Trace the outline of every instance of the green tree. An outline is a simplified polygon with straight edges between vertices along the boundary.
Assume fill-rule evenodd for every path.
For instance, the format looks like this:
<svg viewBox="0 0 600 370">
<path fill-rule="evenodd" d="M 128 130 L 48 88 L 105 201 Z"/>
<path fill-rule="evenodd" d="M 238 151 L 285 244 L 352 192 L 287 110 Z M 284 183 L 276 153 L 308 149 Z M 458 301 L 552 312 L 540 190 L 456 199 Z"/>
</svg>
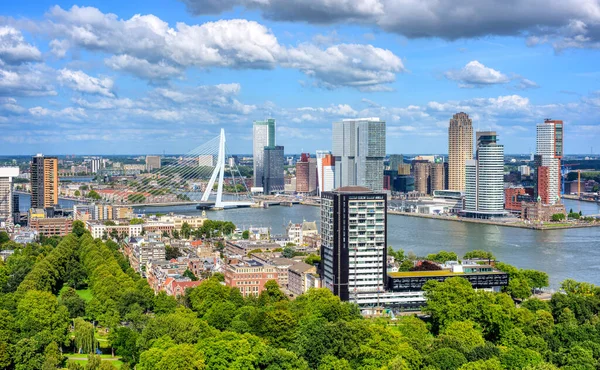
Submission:
<svg viewBox="0 0 600 370">
<path fill-rule="evenodd" d="M 531 295 L 531 288 L 528 283 L 526 279 L 519 278 L 509 279 L 509 284 L 506 289 L 512 298 L 517 299 L 523 300 L 529 298 Z"/>
<path fill-rule="evenodd" d="M 43 348 L 36 339 L 27 337 L 18 341 L 15 346 L 14 357 L 15 370 L 19 370 L 42 369 L 45 358 L 44 359 Z"/>
<path fill-rule="evenodd" d="M 55 296 L 48 292 L 43 292 L 32 290 L 27 292 L 19 302 L 17 308 L 17 323 L 23 336 L 34 339 L 42 349 L 53 341 L 60 344 L 66 343 L 66 336 L 69 323 L 69 315 L 68 311 L 64 306 L 60 306 Z"/>
<path fill-rule="evenodd" d="M 451 348 L 442 348 L 435 351 L 428 357 L 427 361 L 430 365 L 435 366 L 436 369 L 445 370 L 453 370 L 457 369 L 467 362 L 466 358 L 463 354 L 456 350 Z"/>
<path fill-rule="evenodd" d="M 129 224 L 131 225 L 135 225 L 144 224 L 144 219 L 138 218 L 133 218 L 129 220 Z"/>
<path fill-rule="evenodd" d="M 527 280 L 529 286 L 533 288 L 541 288 L 549 286 L 549 277 L 547 273 L 541 271 L 533 270 L 522 270 L 523 277 Z"/>
<path fill-rule="evenodd" d="M 189 238 L 191 234 L 191 229 L 190 225 L 186 222 L 184 222 L 181 227 L 181 236 L 185 239 L 189 239 Z"/>
<path fill-rule="evenodd" d="M 72 227 L 72 231 L 77 237 L 81 237 L 84 233 L 88 232 L 86 228 L 85 229 L 85 224 L 81 221 L 77 220 L 73 222 Z"/>
<path fill-rule="evenodd" d="M 306 263 L 310 265 L 314 265 L 321 262 L 321 257 L 315 254 L 311 254 L 305 258 L 304 261 Z"/>
<path fill-rule="evenodd" d="M 182 256 L 183 255 L 179 249 L 178 247 L 173 247 L 169 245 L 166 245 L 165 248 L 165 258 L 166 260 L 177 259 L 177 258 Z"/>
<path fill-rule="evenodd" d="M 58 345 L 56 342 L 52 342 L 44 349 L 44 362 L 42 366 L 42 370 L 53 370 L 59 368 L 59 365 L 64 361 L 62 354 Z"/>
<path fill-rule="evenodd" d="M 475 323 L 471 321 L 454 321 L 448 325 L 440 332 L 439 340 L 443 343 L 451 343 L 453 348 L 457 349 L 463 353 L 469 353 L 477 347 L 482 346 L 485 342 L 480 331 L 475 328 Z"/>
<path fill-rule="evenodd" d="M 483 259 L 496 260 L 496 257 L 491 252 L 482 250 L 474 250 L 467 252 L 463 257 L 463 259 L 467 260 L 472 259 Z"/>
<path fill-rule="evenodd" d="M 193 346 L 189 344 L 180 344 L 165 349 L 157 348 L 153 348 L 149 351 L 142 353 L 138 368 L 141 370 L 152 370 L 156 369 L 173 370 L 202 370 L 206 368 L 202 352 L 195 350 Z"/>
<path fill-rule="evenodd" d="M 455 252 L 451 252 L 443 251 L 443 250 L 435 254 L 431 254 L 427 255 L 426 259 L 432 261 L 440 263 L 443 263 L 447 261 L 454 261 L 458 260 L 458 258 Z"/>
<path fill-rule="evenodd" d="M 77 189 L 74 193 L 74 196 L 77 197 L 81 196 L 81 192 L 78 190 Z"/>
<path fill-rule="evenodd" d="M 187 268 L 183 274 L 184 277 L 188 277 L 189 278 L 193 281 L 198 281 L 198 279 L 191 270 L 188 269 Z"/>
<path fill-rule="evenodd" d="M 87 197 L 96 200 L 100 200 L 101 198 L 101 196 L 94 190 L 90 190 L 87 195 Z"/>
<path fill-rule="evenodd" d="M 109 339 L 117 354 L 119 356 L 125 361 L 134 365 L 139 359 L 139 347 L 137 346 L 137 342 L 139 335 L 137 332 L 127 327 L 120 327 L 109 332 Z"/>
<path fill-rule="evenodd" d="M 339 359 L 334 356 L 330 355 L 325 355 L 322 359 L 319 365 L 318 370 L 350 370 L 352 369 L 349 363 L 346 359 Z"/>
<path fill-rule="evenodd" d="M 566 217 L 565 214 L 561 213 L 556 213 L 558 214 L 553 214 L 551 218 L 552 221 L 557 222 L 565 220 Z"/>
<path fill-rule="evenodd" d="M 85 301 L 76 293 L 75 289 L 70 287 L 60 294 L 60 303 L 66 307 L 69 313 L 69 317 L 72 318 L 80 317 L 85 315 L 85 311 L 86 305 Z"/>
<path fill-rule="evenodd" d="M 154 298 L 154 313 L 158 315 L 165 314 L 174 313 L 176 309 L 178 304 L 176 299 L 171 296 L 167 295 L 164 291 L 160 291 Z"/>
<path fill-rule="evenodd" d="M 242 233 L 242 238 L 246 240 L 248 240 L 250 235 L 249 231 L 248 230 L 244 230 Z"/>
<path fill-rule="evenodd" d="M 97 342 L 95 336 L 95 329 L 93 325 L 80 318 L 76 318 L 74 321 L 74 329 L 73 334 L 75 339 L 75 343 L 78 353 L 93 354 L 97 346 Z"/>
<path fill-rule="evenodd" d="M 0 246 L 1 246 L 5 243 L 9 242 L 10 240 L 10 238 L 7 232 L 5 231 L 0 231 Z"/>
<path fill-rule="evenodd" d="M 283 249 L 282 256 L 286 258 L 290 258 L 294 257 L 295 249 L 291 247 L 287 246 Z"/>
<path fill-rule="evenodd" d="M 498 359 L 493 358 L 488 360 L 479 360 L 475 362 L 472 362 L 465 364 L 458 369 L 461 370 L 503 370 L 502 365 Z"/>
<path fill-rule="evenodd" d="M 404 250 L 400 249 L 396 250 L 394 250 L 392 246 L 388 246 L 387 252 L 388 256 L 391 256 L 395 258 L 395 260 L 399 262 L 404 260 L 405 258 L 404 254 Z"/>
</svg>

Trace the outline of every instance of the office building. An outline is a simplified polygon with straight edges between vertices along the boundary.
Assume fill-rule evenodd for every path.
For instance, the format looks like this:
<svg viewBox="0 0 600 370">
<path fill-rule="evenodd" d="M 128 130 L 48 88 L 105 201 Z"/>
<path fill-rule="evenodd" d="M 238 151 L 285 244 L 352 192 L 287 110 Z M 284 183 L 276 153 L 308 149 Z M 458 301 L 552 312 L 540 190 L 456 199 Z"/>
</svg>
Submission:
<svg viewBox="0 0 600 370">
<path fill-rule="evenodd" d="M 146 163 L 145 167 L 146 171 L 152 171 L 156 169 L 160 169 L 161 167 L 161 156 L 149 155 L 147 156 L 146 157 Z"/>
<path fill-rule="evenodd" d="M 44 208 L 51 207 L 58 204 L 58 159 L 55 157 L 44 157 L 41 153 L 32 158 L 32 161 L 30 169 L 31 193 L 31 208 Z"/>
<path fill-rule="evenodd" d="M 404 159 L 403 155 L 393 154 L 392 153 L 389 157 L 389 169 L 392 170 L 398 170 L 398 169 L 400 165 L 404 164 Z"/>
<path fill-rule="evenodd" d="M 448 170 L 448 190 L 464 191 L 466 178 L 465 170 L 466 160 L 473 160 L 473 138 L 472 121 L 466 113 L 461 112 L 454 115 L 450 122 L 448 131 L 449 135 Z"/>
<path fill-rule="evenodd" d="M 317 186 L 317 162 L 316 158 L 310 158 L 310 154 L 306 153 L 302 153 L 300 160 L 296 164 L 296 193 L 312 194 L 316 192 Z"/>
<path fill-rule="evenodd" d="M 386 285 L 387 253 L 387 230 L 386 213 L 387 201 L 386 194 L 374 192 L 364 187 L 350 186 L 340 188 L 331 192 L 323 192 L 321 199 L 321 274 L 323 285 L 344 301 L 351 301 L 359 303 L 363 294 L 384 293 Z"/>
<path fill-rule="evenodd" d="M 482 218 L 489 218 L 501 216 L 505 214 L 504 209 L 504 149 L 502 145 L 497 144 L 497 137 L 496 132 L 489 131 L 477 133 L 477 154 L 476 159 L 466 160 L 465 216 L 469 217 Z"/>
<path fill-rule="evenodd" d="M 429 185 L 430 179 L 431 163 L 424 161 L 420 161 L 413 164 L 414 172 L 414 190 L 420 193 L 425 194 L 430 194 L 430 190 Z"/>
<path fill-rule="evenodd" d="M 445 190 L 445 168 L 443 162 L 437 162 L 432 164 L 431 163 L 430 178 L 430 191 L 432 195 L 435 190 Z"/>
<path fill-rule="evenodd" d="M 229 157 L 227 161 L 229 167 L 232 168 L 236 166 L 237 166 L 238 162 L 238 157 L 235 155 L 233 155 Z"/>
<path fill-rule="evenodd" d="M 15 209 L 13 202 L 14 200 L 13 193 L 13 178 L 19 176 L 19 167 L 0 167 L 0 223 L 4 222 L 12 225 L 14 209 Z"/>
<path fill-rule="evenodd" d="M 263 161 L 262 182 L 263 194 L 281 193 L 284 191 L 284 150 L 283 146 L 274 146 L 272 147 L 265 147 L 263 151 Z"/>
<path fill-rule="evenodd" d="M 50 218 L 30 217 L 29 223 L 28 225 L 30 229 L 36 231 L 39 235 L 43 235 L 47 237 L 54 236 L 65 236 L 72 231 L 72 225 L 73 219 L 64 217 L 54 218 Z"/>
<path fill-rule="evenodd" d="M 265 165 L 264 160 L 264 154 L 265 147 L 274 147 L 276 144 L 275 138 L 276 124 L 275 119 L 268 119 L 265 121 L 254 121 L 253 128 L 253 159 L 254 181 L 254 187 L 264 187 L 263 182 L 263 174 Z"/>
<path fill-rule="evenodd" d="M 91 173 L 96 173 L 105 166 L 103 164 L 102 158 L 92 158 L 90 161 L 90 167 Z"/>
<path fill-rule="evenodd" d="M 398 192 L 407 193 L 415 191 L 415 180 L 413 176 L 409 175 L 399 175 L 394 179 L 393 184 L 393 190 Z"/>
<path fill-rule="evenodd" d="M 333 189 L 324 190 L 324 166 L 323 161 L 326 156 L 331 156 L 331 151 L 327 150 L 316 150 L 317 170 L 317 187 L 319 197 L 322 191 L 329 191 Z M 333 188 L 333 183 L 330 187 Z M 328 161 L 328 163 L 330 162 L 332 161 Z M 331 179 L 333 180 L 333 176 Z"/>
<path fill-rule="evenodd" d="M 254 296 L 259 296 L 264 289 L 266 282 L 278 279 L 278 272 L 276 267 L 271 265 L 262 263 L 252 259 L 248 260 L 236 260 L 224 266 L 224 284 L 230 287 L 239 289 L 241 294 L 245 297 Z"/>
<path fill-rule="evenodd" d="M 366 187 L 374 191 L 381 191 L 383 187 L 383 176 L 385 151 L 386 145 L 385 141 L 386 123 L 378 118 L 365 118 L 361 119 L 346 119 L 340 122 L 333 123 L 333 148 L 332 153 L 336 159 L 334 188 L 349 186 L 359 186 Z"/>
<path fill-rule="evenodd" d="M 511 212 L 520 214 L 522 210 L 522 202 L 530 199 L 530 197 L 522 186 L 512 187 L 512 186 L 505 189 L 505 199 L 504 201 L 506 210 Z"/>
<path fill-rule="evenodd" d="M 523 176 L 530 176 L 531 174 L 531 168 L 527 165 L 522 165 L 518 167 L 519 171 L 522 177 Z"/>
<path fill-rule="evenodd" d="M 537 124 L 536 149 L 536 167 L 538 184 L 538 195 L 541 199 L 542 203 L 552 205 L 560 201 L 561 179 L 561 175 L 560 168 L 563 155 L 564 139 L 563 135 L 564 133 L 563 121 L 546 119 L 543 124 Z"/>
<path fill-rule="evenodd" d="M 198 160 L 198 166 L 203 167 L 214 167 L 215 165 L 216 159 L 215 161 L 215 156 L 211 155 L 199 155 Z"/>
<path fill-rule="evenodd" d="M 411 165 L 409 164 L 400 164 L 397 169 L 398 173 L 398 175 L 411 175 Z"/>
</svg>

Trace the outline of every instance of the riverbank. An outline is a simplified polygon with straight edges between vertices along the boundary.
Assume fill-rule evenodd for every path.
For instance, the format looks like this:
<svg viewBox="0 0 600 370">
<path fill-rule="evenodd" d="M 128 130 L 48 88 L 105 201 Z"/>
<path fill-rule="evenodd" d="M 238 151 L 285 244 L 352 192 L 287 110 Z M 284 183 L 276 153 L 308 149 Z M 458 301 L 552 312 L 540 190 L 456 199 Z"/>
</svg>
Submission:
<svg viewBox="0 0 600 370">
<path fill-rule="evenodd" d="M 583 202 L 594 203 L 598 203 L 596 200 L 590 199 L 581 198 L 577 195 L 568 195 L 566 194 L 562 196 L 564 200 L 565 199 L 574 200 Z"/>
<path fill-rule="evenodd" d="M 600 227 L 600 222 L 588 223 L 562 223 L 530 224 L 523 222 L 515 222 L 511 223 L 487 220 L 475 219 L 451 216 L 444 216 L 424 214 L 395 211 L 388 211 L 387 214 L 394 215 L 422 218 L 433 219 L 437 220 L 470 223 L 490 225 L 498 226 L 545 231 L 543 230 L 551 230 L 568 229 L 581 228 Z"/>
</svg>

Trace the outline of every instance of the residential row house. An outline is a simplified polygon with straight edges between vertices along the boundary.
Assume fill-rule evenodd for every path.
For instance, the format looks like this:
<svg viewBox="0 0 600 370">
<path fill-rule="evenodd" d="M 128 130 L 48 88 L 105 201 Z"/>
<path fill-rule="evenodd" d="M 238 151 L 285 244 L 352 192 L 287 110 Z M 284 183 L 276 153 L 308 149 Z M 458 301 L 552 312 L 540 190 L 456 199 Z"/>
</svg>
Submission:
<svg viewBox="0 0 600 370">
<path fill-rule="evenodd" d="M 303 245 L 306 243 L 305 238 L 308 236 L 313 236 L 318 235 L 318 230 L 317 226 L 316 221 L 311 222 L 303 221 L 300 225 L 300 223 L 295 224 L 290 221 L 286 228 L 287 234 L 289 241 L 298 245 Z"/>
<path fill-rule="evenodd" d="M 115 230 L 118 235 L 124 239 L 128 238 L 137 237 L 141 235 L 144 227 L 140 224 L 132 225 L 127 224 L 121 225 L 104 225 L 104 223 L 99 221 L 88 221 L 85 223 L 87 228 L 90 232 L 93 238 L 102 238 L 105 234 L 108 238 Z"/>
<path fill-rule="evenodd" d="M 312 288 L 320 288 L 320 279 L 316 270 L 316 266 L 307 264 L 303 262 L 298 262 L 289 267 L 288 272 L 288 290 L 295 295 L 303 294 Z"/>
</svg>

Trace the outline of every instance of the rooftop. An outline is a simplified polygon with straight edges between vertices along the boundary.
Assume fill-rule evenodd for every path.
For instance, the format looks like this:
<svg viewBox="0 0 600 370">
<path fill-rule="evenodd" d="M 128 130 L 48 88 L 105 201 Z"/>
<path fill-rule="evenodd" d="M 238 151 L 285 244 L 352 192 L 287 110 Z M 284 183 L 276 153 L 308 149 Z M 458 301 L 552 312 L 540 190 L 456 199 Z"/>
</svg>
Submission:
<svg viewBox="0 0 600 370">
<path fill-rule="evenodd" d="M 345 193 L 349 193 L 366 192 L 370 193 L 373 191 L 370 189 L 365 187 L 359 186 L 346 186 L 335 189 L 334 192 Z"/>
<path fill-rule="evenodd" d="M 466 275 L 489 274 L 504 274 L 504 272 L 496 270 L 487 272 L 473 272 L 469 273 L 461 272 L 453 272 L 450 270 L 438 270 L 434 271 L 418 271 L 396 272 L 388 272 L 388 276 L 393 277 L 413 277 L 436 276 L 459 276 Z"/>
</svg>

